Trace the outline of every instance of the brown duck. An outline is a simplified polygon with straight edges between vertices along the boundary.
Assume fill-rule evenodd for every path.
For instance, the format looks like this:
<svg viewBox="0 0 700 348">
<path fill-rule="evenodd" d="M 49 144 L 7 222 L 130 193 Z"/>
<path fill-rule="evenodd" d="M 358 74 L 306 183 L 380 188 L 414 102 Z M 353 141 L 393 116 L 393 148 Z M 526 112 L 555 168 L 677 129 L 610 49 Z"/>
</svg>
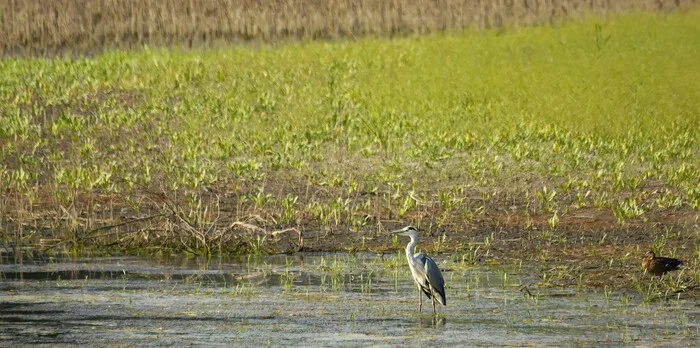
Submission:
<svg viewBox="0 0 700 348">
<path fill-rule="evenodd" d="M 660 276 L 668 272 L 678 270 L 683 263 L 683 261 L 674 258 L 660 257 L 656 257 L 654 251 L 649 251 L 645 254 L 645 258 L 643 259 L 642 266 L 645 271 L 653 275 Z"/>
</svg>

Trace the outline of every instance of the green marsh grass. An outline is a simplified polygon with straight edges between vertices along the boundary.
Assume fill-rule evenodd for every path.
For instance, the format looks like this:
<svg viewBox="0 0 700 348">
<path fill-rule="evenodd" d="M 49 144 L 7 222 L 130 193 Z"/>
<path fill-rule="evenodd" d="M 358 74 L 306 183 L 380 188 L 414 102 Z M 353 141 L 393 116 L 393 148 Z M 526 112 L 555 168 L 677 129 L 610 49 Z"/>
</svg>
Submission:
<svg viewBox="0 0 700 348">
<path fill-rule="evenodd" d="M 114 50 L 87 57 L 45 59 L 10 58 L 0 61 L 0 173 L 2 238 L 5 245 L 36 242 L 37 237 L 61 240 L 64 246 L 90 245 L 118 249 L 152 246 L 198 253 L 282 251 L 283 236 L 260 233 L 295 228 L 317 238 L 305 240 L 324 249 L 324 240 L 370 237 L 377 245 L 383 221 L 395 220 L 428 227 L 424 247 L 444 248 L 440 241 L 495 216 L 522 217 L 511 224 L 516 228 L 549 227 L 552 234 L 570 227 L 571 216 L 596 211 L 618 222 L 607 229 L 650 223 L 670 210 L 693 219 L 700 206 L 700 100 L 695 93 L 700 89 L 700 11 L 682 13 L 634 14 L 603 19 L 595 17 L 559 25 L 515 29 L 451 31 L 410 38 L 359 38 L 353 41 L 313 42 L 191 50 L 142 48 L 131 52 Z M 303 245 L 300 231 L 292 249 Z"/>
</svg>

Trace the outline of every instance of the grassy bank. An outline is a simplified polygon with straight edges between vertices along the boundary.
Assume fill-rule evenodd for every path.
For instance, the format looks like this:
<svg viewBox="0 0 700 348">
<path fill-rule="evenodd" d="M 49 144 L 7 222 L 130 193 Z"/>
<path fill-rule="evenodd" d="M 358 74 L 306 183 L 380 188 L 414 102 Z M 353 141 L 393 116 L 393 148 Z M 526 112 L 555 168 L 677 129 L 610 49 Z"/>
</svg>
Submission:
<svg viewBox="0 0 700 348">
<path fill-rule="evenodd" d="M 699 0 L 621 0 L 611 1 L 589 0 L 446 0 L 430 1 L 422 0 L 358 1 L 336 0 L 303 0 L 299 1 L 269 0 L 260 1 L 222 0 L 159 1 L 145 0 L 60 0 L 45 2 L 18 0 L 1 0 L 0 5 L 0 50 L 5 54 L 51 54 L 59 52 L 83 53 L 101 51 L 106 47 L 127 48 L 145 44 L 154 45 L 168 44 L 208 47 L 234 42 L 275 42 L 293 40 L 353 38 L 368 35 L 399 35 L 422 34 L 450 29 L 509 27 L 537 24 L 550 24 L 591 14 L 604 15 L 637 11 L 656 11 L 685 10 L 697 5 Z"/>
<path fill-rule="evenodd" d="M 593 239 L 576 238 L 576 242 L 609 242 L 618 232 L 636 238 L 635 243 L 654 243 L 658 231 L 696 231 L 700 199 L 700 37 L 700 12 L 628 15 L 612 19 L 592 18 L 556 27 L 534 27 L 511 30 L 462 31 L 399 39 L 364 38 L 351 42 L 309 42 L 286 45 L 199 50 L 144 48 L 133 52 L 111 51 L 91 57 L 71 59 L 8 58 L 0 62 L 0 205 L 2 240 L 8 246 L 43 242 L 47 245 L 125 249 L 148 247 L 204 252 L 288 250 L 305 243 L 307 249 L 370 248 L 386 243 L 384 227 L 415 223 L 428 233 L 439 250 L 446 237 L 465 243 L 526 235 L 528 239 L 557 243 L 594 230 Z"/>
</svg>

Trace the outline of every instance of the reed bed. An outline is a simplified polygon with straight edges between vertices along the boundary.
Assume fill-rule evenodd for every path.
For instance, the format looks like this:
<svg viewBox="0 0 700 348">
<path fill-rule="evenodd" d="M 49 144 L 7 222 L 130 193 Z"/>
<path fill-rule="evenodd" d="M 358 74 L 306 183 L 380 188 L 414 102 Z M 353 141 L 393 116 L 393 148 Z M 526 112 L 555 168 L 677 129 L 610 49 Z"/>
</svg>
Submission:
<svg viewBox="0 0 700 348">
<path fill-rule="evenodd" d="M 420 34 L 448 29 L 511 27 L 555 22 L 569 18 L 579 18 L 591 13 L 598 16 L 630 11 L 687 9 L 697 5 L 698 0 L 485 0 L 388 0 L 384 1 L 366 0 L 355 1 L 347 0 L 267 0 L 263 1 L 213 0 L 165 1 L 151 0 L 59 0 L 51 1 L 1 0 L 0 5 L 0 47 L 4 54 L 31 53 L 43 54 L 67 51 L 77 53 L 91 52 L 108 47 L 131 47 L 145 44 L 158 45 L 214 45 L 255 40 L 269 42 L 289 39 L 348 38 L 366 35 L 399 35 Z"/>
</svg>

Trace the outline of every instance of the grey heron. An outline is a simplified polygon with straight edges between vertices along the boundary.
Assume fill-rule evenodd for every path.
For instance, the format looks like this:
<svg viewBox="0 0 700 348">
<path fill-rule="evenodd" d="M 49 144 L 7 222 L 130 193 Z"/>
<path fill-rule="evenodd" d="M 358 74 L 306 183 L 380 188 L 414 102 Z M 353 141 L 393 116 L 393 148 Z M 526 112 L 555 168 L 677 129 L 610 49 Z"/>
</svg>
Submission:
<svg viewBox="0 0 700 348">
<path fill-rule="evenodd" d="M 416 245 L 418 241 L 418 231 L 412 226 L 408 226 L 400 230 L 393 231 L 392 234 L 407 236 L 411 238 L 406 248 L 406 255 L 413 278 L 418 288 L 419 304 L 419 311 L 422 311 L 422 292 L 432 301 L 434 312 L 436 312 L 435 305 L 436 301 L 446 306 L 446 300 L 444 286 L 444 279 L 437 265 L 427 254 L 423 253 L 414 254 Z"/>
</svg>

